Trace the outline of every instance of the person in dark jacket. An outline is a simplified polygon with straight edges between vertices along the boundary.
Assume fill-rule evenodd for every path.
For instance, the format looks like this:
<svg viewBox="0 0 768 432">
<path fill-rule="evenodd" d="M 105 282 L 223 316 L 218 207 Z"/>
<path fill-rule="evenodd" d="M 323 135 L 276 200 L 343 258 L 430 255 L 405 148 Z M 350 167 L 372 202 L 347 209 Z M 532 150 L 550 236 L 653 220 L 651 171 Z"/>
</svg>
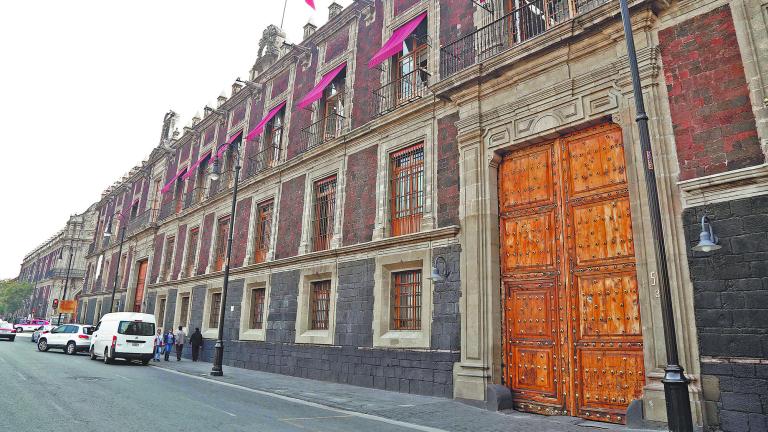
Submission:
<svg viewBox="0 0 768 432">
<path fill-rule="evenodd" d="M 192 349 L 192 359 L 194 362 L 198 361 L 199 353 L 203 343 L 203 338 L 199 328 L 195 328 L 195 332 L 191 335 L 190 340 L 191 345 Z"/>
<path fill-rule="evenodd" d="M 165 337 L 165 344 L 164 359 L 165 361 L 169 361 L 169 357 L 175 344 L 175 338 L 173 333 L 170 329 L 166 332 Z"/>
</svg>

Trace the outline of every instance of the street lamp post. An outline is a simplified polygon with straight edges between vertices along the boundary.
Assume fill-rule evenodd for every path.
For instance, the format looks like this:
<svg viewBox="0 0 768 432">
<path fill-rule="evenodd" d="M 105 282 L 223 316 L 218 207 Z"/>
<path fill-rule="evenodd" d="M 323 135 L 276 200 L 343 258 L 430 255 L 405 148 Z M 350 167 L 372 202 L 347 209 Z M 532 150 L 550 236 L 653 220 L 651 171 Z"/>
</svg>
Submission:
<svg viewBox="0 0 768 432">
<path fill-rule="evenodd" d="M 668 427 L 671 432 L 689 432 L 693 430 L 692 419 L 688 391 L 688 382 L 683 368 L 679 363 L 674 316 L 671 297 L 664 236 L 662 227 L 659 202 L 647 115 L 645 111 L 636 52 L 634 44 L 633 33 L 627 0 L 620 0 L 620 4 L 636 108 L 636 122 L 638 126 L 647 189 L 649 210 L 659 276 L 659 290 L 667 360 L 663 382 L 665 394 Z"/>
<path fill-rule="evenodd" d="M 118 278 L 120 267 L 120 263 L 122 255 L 122 250 L 125 236 L 126 228 L 124 221 L 124 214 L 120 212 L 116 214 L 121 222 L 119 250 L 118 251 L 116 269 L 116 273 L 113 282 L 110 305 L 108 314 L 113 312 L 115 296 L 118 283 Z M 104 235 L 106 237 L 112 236 L 111 229 L 112 220 L 110 220 L 110 225 Z"/>
<path fill-rule="evenodd" d="M 239 172 L 241 168 L 240 161 L 239 147 L 241 139 L 237 139 L 231 145 L 232 147 L 230 151 L 235 151 L 234 183 L 233 190 L 231 208 L 229 229 L 226 248 L 226 253 L 224 271 L 224 276 L 219 313 L 218 331 L 217 340 L 215 344 L 214 360 L 212 369 L 210 373 L 213 376 L 223 376 L 223 368 L 222 370 L 224 347 L 224 326 L 228 285 L 229 281 L 230 263 L 234 227 L 239 176 Z M 218 180 L 220 176 L 220 159 L 214 159 L 212 170 L 210 177 L 214 180 Z"/>
</svg>

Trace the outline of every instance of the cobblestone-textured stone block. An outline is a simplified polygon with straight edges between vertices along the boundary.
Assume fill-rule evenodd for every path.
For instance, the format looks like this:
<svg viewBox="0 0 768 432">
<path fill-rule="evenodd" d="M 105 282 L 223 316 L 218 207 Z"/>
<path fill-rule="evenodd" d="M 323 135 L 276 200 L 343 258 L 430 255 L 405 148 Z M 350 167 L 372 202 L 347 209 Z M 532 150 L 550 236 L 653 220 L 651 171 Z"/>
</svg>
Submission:
<svg viewBox="0 0 768 432">
<path fill-rule="evenodd" d="M 303 175 L 287 181 L 282 184 L 279 214 L 278 236 L 275 254 L 276 259 L 291 257 L 297 255 L 301 237 L 303 208 L 304 206 L 304 189 L 305 175 Z"/>
<path fill-rule="evenodd" d="M 347 173 L 344 206 L 343 244 L 348 245 L 371 241 L 375 224 L 376 202 L 376 182 L 378 162 L 377 155 L 378 146 L 375 145 L 348 156 L 347 164 Z"/>
<path fill-rule="evenodd" d="M 210 213 L 204 217 L 200 235 L 201 236 L 196 275 L 204 274 L 207 268 L 209 261 L 210 250 L 213 236 L 214 214 Z"/>
<path fill-rule="evenodd" d="M 248 197 L 238 202 L 234 228 L 232 250 L 231 267 L 235 268 L 243 266 L 249 234 L 249 223 L 251 215 L 252 198 Z"/>
<path fill-rule="evenodd" d="M 438 209 L 437 214 L 438 226 L 442 227 L 459 224 L 460 185 L 459 172 L 459 158 L 456 123 L 459 119 L 458 112 L 454 114 L 438 119 L 438 176 L 437 180 L 438 198 Z"/>
</svg>

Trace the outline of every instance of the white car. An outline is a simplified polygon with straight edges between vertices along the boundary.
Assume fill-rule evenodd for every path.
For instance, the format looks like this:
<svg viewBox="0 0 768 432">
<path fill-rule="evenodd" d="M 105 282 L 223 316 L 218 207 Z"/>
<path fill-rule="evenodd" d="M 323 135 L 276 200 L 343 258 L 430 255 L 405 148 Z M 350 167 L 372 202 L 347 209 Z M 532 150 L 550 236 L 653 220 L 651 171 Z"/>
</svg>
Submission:
<svg viewBox="0 0 768 432">
<path fill-rule="evenodd" d="M 89 352 L 92 360 L 102 357 L 106 365 L 110 363 L 115 359 L 120 358 L 127 360 L 141 360 L 144 365 L 148 365 L 154 355 L 155 319 L 154 315 L 148 314 L 128 312 L 120 312 L 116 313 L 109 313 L 103 316 L 93 332 Z"/>
<path fill-rule="evenodd" d="M 33 343 L 37 343 L 41 334 L 47 333 L 57 327 L 58 326 L 52 325 L 44 325 L 39 328 L 33 332 L 31 339 L 32 344 Z"/>
<path fill-rule="evenodd" d="M 94 326 L 79 324 L 66 324 L 57 327 L 50 331 L 40 334 L 37 344 L 38 350 L 42 352 L 48 351 L 51 348 L 62 348 L 66 354 L 74 355 L 78 352 L 84 352 L 89 349 L 92 330 Z"/>
<path fill-rule="evenodd" d="M 12 342 L 15 340 L 16 334 L 16 330 L 11 323 L 6 322 L 2 321 L 4 322 L 0 322 L 0 338 L 8 340 Z"/>
</svg>

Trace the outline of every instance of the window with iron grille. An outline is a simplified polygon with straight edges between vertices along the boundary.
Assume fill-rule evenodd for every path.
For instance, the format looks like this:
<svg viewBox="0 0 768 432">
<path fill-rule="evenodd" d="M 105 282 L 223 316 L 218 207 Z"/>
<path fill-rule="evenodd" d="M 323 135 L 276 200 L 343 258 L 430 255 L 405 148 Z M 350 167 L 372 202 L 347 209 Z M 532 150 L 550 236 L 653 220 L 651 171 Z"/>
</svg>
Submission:
<svg viewBox="0 0 768 432">
<path fill-rule="evenodd" d="M 331 289 L 331 282 L 330 280 L 311 282 L 310 304 L 311 302 L 310 330 L 327 330 L 329 326 L 330 293 Z"/>
<path fill-rule="evenodd" d="M 398 84 L 392 88 L 396 92 L 395 99 L 398 102 L 410 99 L 414 97 L 421 96 L 429 81 L 428 66 L 428 56 L 429 52 L 427 19 L 424 19 L 409 37 L 404 40 L 402 44 L 402 49 L 393 59 L 393 72 L 392 81 Z"/>
<path fill-rule="evenodd" d="M 203 160 L 198 167 L 193 198 L 196 203 L 202 202 L 206 195 L 205 194 L 207 184 L 208 174 L 208 165 L 210 157 Z"/>
<path fill-rule="evenodd" d="M 166 241 L 166 245 L 165 252 L 162 277 L 166 280 L 170 280 L 171 267 L 172 261 L 173 251 L 175 244 L 175 237 L 169 237 Z"/>
<path fill-rule="evenodd" d="M 190 302 L 190 296 L 182 296 L 181 300 L 180 323 L 179 324 L 186 327 L 188 323 L 189 310 Z"/>
<path fill-rule="evenodd" d="M 265 150 L 270 147 L 279 149 L 281 146 L 283 132 L 283 128 L 285 109 L 283 106 L 267 123 L 266 122 L 264 140 L 262 146 L 262 150 Z"/>
<path fill-rule="evenodd" d="M 259 263 L 264 262 L 269 251 L 271 239 L 271 228 L 273 209 L 273 201 L 272 200 L 262 203 L 257 206 L 257 224 L 255 232 L 254 255 L 254 262 Z"/>
<path fill-rule="evenodd" d="M 418 232 L 421 224 L 424 202 L 424 159 L 423 144 L 419 144 L 394 153 L 390 156 L 391 164 L 390 203 L 392 236 L 396 236 Z"/>
<path fill-rule="evenodd" d="M 421 303 L 422 275 L 421 270 L 410 270 L 401 272 L 393 273 L 392 295 L 393 295 L 392 303 L 393 307 L 392 314 L 392 329 L 397 330 L 421 330 Z"/>
<path fill-rule="evenodd" d="M 251 290 L 251 306 L 249 324 L 249 329 L 262 329 L 263 327 L 265 296 L 265 288 L 255 288 Z"/>
<path fill-rule="evenodd" d="M 188 277 L 193 276 L 194 272 L 193 271 L 197 250 L 197 245 L 199 237 L 199 228 L 192 228 L 189 233 L 189 237 L 187 243 L 187 253 L 185 265 L 184 274 Z"/>
<path fill-rule="evenodd" d="M 221 303 L 221 293 L 211 293 L 211 307 L 209 313 L 209 328 L 218 328 L 219 318 Z"/>
<path fill-rule="evenodd" d="M 181 172 L 176 181 L 175 188 L 175 193 L 174 197 L 175 201 L 175 213 L 180 213 L 183 208 L 184 200 L 184 186 L 185 184 L 182 176 L 186 173 L 186 169 Z"/>
<path fill-rule="evenodd" d="M 333 236 L 336 194 L 336 177 L 335 175 L 314 183 L 313 228 L 313 251 L 328 250 Z"/>
<path fill-rule="evenodd" d="M 230 216 L 226 216 L 219 219 L 217 229 L 217 234 L 215 254 L 214 271 L 220 271 L 223 269 L 224 265 L 228 235 L 229 232 Z"/>
<path fill-rule="evenodd" d="M 164 322 L 166 305 L 166 298 L 161 298 L 159 301 L 158 305 L 157 320 L 157 326 L 160 327 L 164 326 Z"/>
</svg>

